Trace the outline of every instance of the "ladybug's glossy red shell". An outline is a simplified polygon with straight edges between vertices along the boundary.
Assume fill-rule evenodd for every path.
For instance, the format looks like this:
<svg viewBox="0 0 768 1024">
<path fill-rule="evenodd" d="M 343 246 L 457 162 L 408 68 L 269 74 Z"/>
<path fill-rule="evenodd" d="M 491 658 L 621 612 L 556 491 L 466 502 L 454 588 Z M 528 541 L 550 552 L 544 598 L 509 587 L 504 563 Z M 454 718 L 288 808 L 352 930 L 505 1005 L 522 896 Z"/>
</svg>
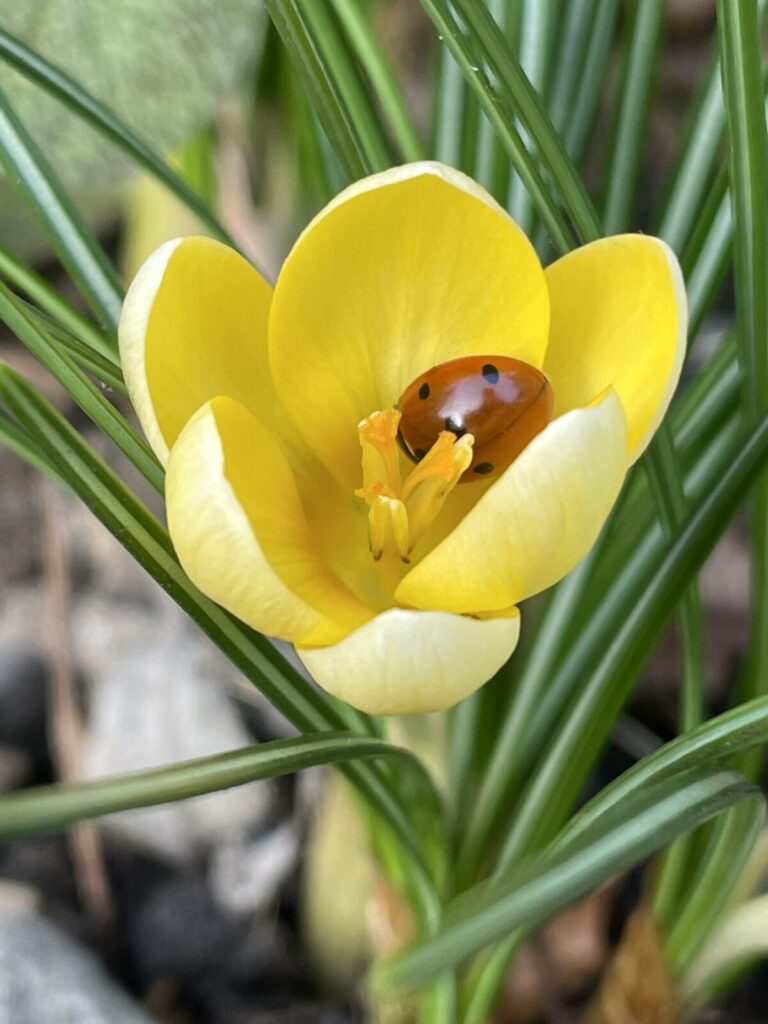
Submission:
<svg viewBox="0 0 768 1024">
<path fill-rule="evenodd" d="M 474 437 L 473 461 L 463 475 L 462 482 L 492 478 L 508 467 L 533 438 L 546 427 L 552 418 L 553 393 L 548 380 L 540 370 L 520 360 L 499 356 L 467 356 L 438 365 L 416 378 L 404 391 L 397 405 L 401 413 L 400 438 L 407 454 L 417 462 L 424 457 L 442 431 L 450 431 L 458 437 L 470 432 Z"/>
</svg>

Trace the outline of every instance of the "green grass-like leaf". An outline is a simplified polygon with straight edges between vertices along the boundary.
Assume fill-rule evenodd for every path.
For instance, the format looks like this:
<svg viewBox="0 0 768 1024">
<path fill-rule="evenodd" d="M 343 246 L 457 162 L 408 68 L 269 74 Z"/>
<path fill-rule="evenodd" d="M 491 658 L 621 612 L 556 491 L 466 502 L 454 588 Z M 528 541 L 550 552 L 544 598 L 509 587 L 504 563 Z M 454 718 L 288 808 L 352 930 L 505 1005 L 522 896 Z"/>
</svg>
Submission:
<svg viewBox="0 0 768 1024">
<path fill-rule="evenodd" d="M 433 809 L 439 811 L 439 801 L 427 773 L 412 753 L 370 736 L 329 732 L 260 744 L 220 754 L 185 761 L 156 769 L 103 778 L 90 782 L 44 786 L 0 797 L 0 839 L 60 831 L 73 823 L 133 808 L 150 806 L 189 798 L 317 766 L 359 760 L 378 759 L 393 760 L 415 780 L 416 789 Z"/>
<path fill-rule="evenodd" d="M 429 979 L 448 967 L 456 966 L 478 951 L 520 929 L 526 931 L 591 890 L 612 875 L 635 864 L 676 838 L 746 798 L 762 801 L 757 790 L 734 772 L 703 769 L 644 788 L 621 815 L 606 821 L 598 832 L 540 857 L 505 877 L 503 882 L 489 883 L 470 891 L 451 904 L 437 933 L 400 955 L 377 973 L 381 988 L 407 986 Z"/>
<path fill-rule="evenodd" d="M 49 235 L 59 257 L 103 326 L 110 332 L 116 329 L 123 296 L 122 286 L 114 268 L 62 188 L 54 171 L 17 117 L 4 93 L 0 89 L 0 159 L 10 178 L 19 188 Z M 115 352 L 116 342 L 111 334 L 101 351 L 107 357 Z"/>
</svg>

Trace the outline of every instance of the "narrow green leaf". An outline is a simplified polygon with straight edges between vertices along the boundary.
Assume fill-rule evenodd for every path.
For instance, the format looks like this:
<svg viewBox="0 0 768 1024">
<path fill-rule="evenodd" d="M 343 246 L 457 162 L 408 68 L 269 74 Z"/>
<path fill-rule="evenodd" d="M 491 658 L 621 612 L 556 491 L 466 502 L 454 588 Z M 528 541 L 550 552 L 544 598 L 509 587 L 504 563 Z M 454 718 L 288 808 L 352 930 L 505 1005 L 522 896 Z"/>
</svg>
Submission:
<svg viewBox="0 0 768 1024">
<path fill-rule="evenodd" d="M 40 324 L 34 320 L 24 304 L 0 281 L 0 318 L 19 339 L 60 382 L 79 406 L 124 453 L 155 488 L 162 494 L 164 485 L 163 470 L 148 445 L 137 434 L 104 394 L 86 377 L 73 360 Z"/>
<path fill-rule="evenodd" d="M 405 99 L 368 22 L 365 11 L 361 7 L 358 0 L 331 0 L 332 5 L 349 39 L 350 43 L 373 87 L 377 98 L 388 121 L 402 158 L 407 161 L 416 161 L 424 158 L 424 149 L 408 109 Z"/>
<path fill-rule="evenodd" d="M 697 582 L 694 578 L 683 594 L 678 613 L 682 652 L 682 682 L 678 716 L 679 730 L 684 733 L 699 724 L 704 714 L 704 687 L 703 610 Z M 685 517 L 686 504 L 667 425 L 662 423 L 643 460 L 661 517 L 662 524 L 669 536 L 673 536 Z M 685 871 L 690 852 L 690 836 L 684 836 L 671 846 L 664 857 L 662 866 L 655 881 L 654 908 L 660 920 L 664 920 L 666 907 L 675 907 L 680 892 L 687 881 Z"/>
<path fill-rule="evenodd" d="M 296 0 L 268 0 L 268 7 L 271 18 L 294 65 L 304 84 L 307 93 L 328 138 L 349 180 L 354 180 L 365 176 L 370 170 L 365 156 L 348 113 L 341 99 L 336 85 L 324 63 Z"/>
<path fill-rule="evenodd" d="M 60 479 L 57 470 L 29 436 L 4 410 L 0 408 L 0 442 L 20 457 L 30 465 L 56 480 Z"/>
<path fill-rule="evenodd" d="M 715 822 L 707 844 L 701 854 L 698 867 L 687 888 L 688 899 L 678 899 L 668 923 L 665 946 L 667 961 L 671 969 L 679 976 L 690 965 L 722 918 L 722 913 L 740 879 L 765 823 L 765 805 L 761 802 L 751 802 L 735 807 Z"/>
<path fill-rule="evenodd" d="M 609 235 L 624 231 L 630 228 L 649 103 L 665 4 L 662 0 L 644 0 L 633 5 L 622 74 L 622 89 L 609 159 L 607 164 L 606 191 L 603 219 L 604 232 Z"/>
<path fill-rule="evenodd" d="M 37 325 L 41 332 L 51 337 L 79 368 L 96 380 L 105 390 L 114 392 L 123 397 L 127 397 L 127 389 L 121 371 L 111 360 L 107 360 L 64 328 L 52 318 L 29 303 L 19 299 L 32 322 Z"/>
<path fill-rule="evenodd" d="M 646 522 L 639 534 L 631 531 L 639 517 L 637 500 L 615 513 L 616 528 L 609 529 L 589 560 L 565 581 L 562 605 L 557 601 L 555 617 L 550 624 L 547 617 L 546 648 L 527 664 L 514 699 L 520 708 L 507 716 L 465 829 L 465 845 L 461 860 L 462 878 L 466 881 L 489 846 L 492 833 L 499 826 L 514 792 L 543 748 L 567 702 L 590 674 L 643 594 L 652 586 L 654 569 L 664 562 L 664 534 L 645 506 Z M 710 454 L 706 452 L 691 466 L 684 490 L 692 508 L 699 507 L 742 447 L 742 430 L 735 431 L 721 430 Z M 735 403 L 737 374 L 726 373 L 717 359 L 706 378 L 712 394 L 723 393 Z M 687 413 L 697 412 L 703 406 L 697 389 Z M 721 403 L 715 402 L 707 411 L 719 420 Z M 573 620 L 580 609 L 588 609 L 576 628 Z M 706 429 L 706 424 L 696 423 L 697 434 Z M 623 566 L 621 575 L 615 572 L 616 564 Z M 629 687 L 632 678 L 626 677 L 622 684 Z M 591 724 L 586 734 L 592 736 Z"/>
<path fill-rule="evenodd" d="M 586 55 L 594 22 L 597 5 L 594 0 L 582 0 L 582 2 L 565 4 L 558 51 L 552 71 L 553 77 L 549 103 L 550 114 L 553 125 L 563 137 L 573 115 L 574 97 L 578 92 L 585 76 L 590 70 Z"/>
<path fill-rule="evenodd" d="M 560 0 L 523 0 L 520 13 L 521 21 L 519 52 L 520 66 L 531 85 L 541 97 L 545 96 L 553 66 L 552 53 L 561 6 Z M 506 205 L 511 215 L 528 235 L 533 234 L 533 209 L 529 195 L 521 179 L 513 174 L 511 178 Z"/>
<path fill-rule="evenodd" d="M 625 590 L 615 609 L 622 617 L 613 623 L 613 632 L 604 638 L 603 650 L 591 648 L 588 639 L 572 648 L 550 685 L 555 690 L 568 677 L 572 683 L 583 680 L 566 711 L 554 732 L 537 769 L 518 806 L 499 861 L 500 869 L 548 840 L 567 814 L 583 785 L 586 775 L 631 687 L 634 678 L 686 586 L 706 558 L 723 527 L 758 478 L 768 459 L 768 416 L 745 439 L 741 449 L 697 505 L 689 510 L 675 537 L 663 540 L 653 561 L 653 574 L 632 579 L 625 566 L 615 585 Z M 607 622 L 607 614 L 593 608 L 593 615 Z M 547 807 L 547 816 L 540 815 L 541 807 Z"/>
<path fill-rule="evenodd" d="M 486 187 L 502 205 L 506 204 L 508 185 L 510 177 L 508 163 L 493 125 L 483 113 L 478 119 L 474 166 L 466 168 L 473 178 Z M 503 0 L 486 0 L 491 15 L 515 48 L 519 37 L 519 30 L 523 17 L 523 4 L 512 5 Z M 502 180 L 504 184 L 502 193 L 501 188 Z"/>
<path fill-rule="evenodd" d="M 725 121 L 719 60 L 715 60 L 701 85 L 699 94 L 693 105 L 693 116 L 672 177 L 669 195 L 659 212 L 657 232 L 675 251 L 682 252 L 687 245 L 701 212 L 702 203 L 721 144 Z"/>
<path fill-rule="evenodd" d="M 600 831 L 603 817 L 633 807 L 637 795 L 649 792 L 659 781 L 696 768 L 715 770 L 739 753 L 768 744 L 768 698 L 762 697 L 710 720 L 689 733 L 666 744 L 634 765 L 602 790 L 571 819 L 552 845 L 553 851 Z M 509 962 L 525 933 L 519 932 L 507 939 L 476 965 L 472 973 L 470 998 L 464 1024 L 481 1024 L 486 1020 L 499 986 L 507 972 Z"/>
<path fill-rule="evenodd" d="M 454 4 L 472 33 L 472 43 L 482 65 L 487 65 L 498 78 L 500 93 L 527 133 L 543 164 L 558 187 L 564 203 L 582 241 L 592 240 L 600 236 L 600 225 L 582 180 L 572 163 L 563 141 L 553 127 L 540 98 L 523 71 L 503 34 L 484 5 L 480 0 L 454 0 Z M 427 8 L 444 7 L 443 0 L 431 0 Z M 477 75 L 470 64 L 469 75 Z"/>
<path fill-rule="evenodd" d="M 0 29 L 0 58 L 58 99 L 95 128 L 165 186 L 206 226 L 213 236 L 231 245 L 235 245 L 230 236 L 218 221 L 208 205 L 194 189 L 158 154 L 127 125 L 65 73 L 9 33 Z"/>
<path fill-rule="evenodd" d="M 729 409 L 734 408 L 740 389 L 740 369 L 736 355 L 736 343 L 735 332 L 731 331 L 692 382 L 682 393 L 679 400 L 669 413 L 675 447 L 682 456 L 687 456 L 710 432 L 719 430 Z"/>
<path fill-rule="evenodd" d="M 433 121 L 434 132 L 433 151 L 435 159 L 455 167 L 461 167 L 462 144 L 461 139 L 467 93 L 463 74 L 452 52 L 446 47 L 440 47 L 438 73 L 435 81 Z"/>
<path fill-rule="evenodd" d="M 731 210 L 730 197 L 726 194 L 722 198 L 711 215 L 710 228 L 686 278 L 686 285 L 689 301 L 689 314 L 690 334 L 693 339 L 697 336 L 705 319 L 715 300 L 726 275 L 732 254 L 733 222 Z M 703 216 L 709 216 L 710 205 L 707 201 Z M 719 191 L 717 181 L 713 188 Z"/>
<path fill-rule="evenodd" d="M 14 112 L 4 93 L 0 89 L 0 159 L 10 179 L 22 192 L 46 230 L 59 257 L 104 328 L 114 331 L 118 321 L 123 293 L 122 287 L 116 272 L 90 231 L 83 222 L 71 201 L 62 188 L 55 173 Z M 113 352 L 117 343 L 110 337 Z"/>
<path fill-rule="evenodd" d="M 587 144 L 590 130 L 595 118 L 600 98 L 605 86 L 606 72 L 619 11 L 619 0 L 598 0 L 590 30 L 589 42 L 579 82 L 568 112 L 568 122 L 564 129 L 564 137 L 567 150 L 575 161 L 581 160 Z"/>
<path fill-rule="evenodd" d="M 736 755 L 768 744 L 768 697 L 760 697 L 704 722 L 694 730 L 667 743 L 642 759 L 609 784 L 574 816 L 558 838 L 558 843 L 571 842 L 597 828 L 601 817 L 619 807 L 635 794 L 663 779 L 692 768 L 707 766 L 714 769 L 731 761 Z"/>
<path fill-rule="evenodd" d="M 704 707 L 703 614 L 698 586 L 695 579 L 683 594 L 679 616 L 683 653 L 683 680 L 679 721 L 681 730 L 686 731 L 696 726 L 702 719 Z M 685 519 L 686 504 L 670 434 L 666 424 L 662 424 L 648 450 L 644 464 L 657 499 L 656 504 L 661 513 L 662 523 L 669 536 L 673 536 Z"/>
<path fill-rule="evenodd" d="M 383 170 L 397 162 L 392 153 L 387 136 L 383 129 L 380 113 L 374 108 L 369 89 L 360 76 L 358 65 L 341 34 L 337 22 L 327 4 L 318 4 L 312 0 L 297 0 L 309 30 L 322 57 L 328 74 L 334 79 L 340 97 L 348 113 L 369 167 L 374 171 Z"/>
<path fill-rule="evenodd" d="M 438 932 L 393 959 L 377 973 L 381 988 L 416 984 L 466 960 L 470 955 L 521 928 L 527 931 L 613 875 L 640 861 L 675 838 L 746 798 L 761 800 L 755 788 L 733 772 L 708 772 L 703 776 L 672 784 L 659 792 L 655 788 L 647 789 L 630 819 L 623 819 L 598 835 L 534 861 L 500 883 L 485 883 L 450 904 Z"/>
<path fill-rule="evenodd" d="M 372 160 L 363 140 L 332 68 L 319 46 L 307 16 L 307 10 L 300 0 L 268 0 L 269 13 L 292 61 L 303 81 L 308 95 L 332 146 L 350 181 L 362 178 L 376 169 L 376 159 Z"/>
<path fill-rule="evenodd" d="M 738 336 L 743 370 L 742 387 L 748 417 L 754 422 L 768 411 L 768 200 L 768 142 L 761 77 L 757 8 L 755 0 L 734 4 L 718 0 L 718 24 L 724 92 L 731 149 L 730 172 L 734 219 L 734 268 Z M 752 615 L 750 651 L 740 696 L 745 699 L 768 690 L 768 480 L 763 480 L 756 493 L 752 516 Z M 757 771 L 758 763 L 744 766 L 752 775 Z"/>
<path fill-rule="evenodd" d="M 5 247 L 0 246 L 0 274 L 4 277 L 17 289 L 22 291 L 41 309 L 114 367 L 120 366 L 117 354 L 112 345 L 92 322 L 62 296 L 43 278 L 27 266 Z"/>
<path fill-rule="evenodd" d="M 698 95 L 693 104 L 689 127 L 676 164 L 671 172 L 669 194 L 660 208 L 656 231 L 677 253 L 685 250 L 694 231 L 698 228 L 702 215 L 702 206 L 708 183 L 714 171 L 721 147 L 725 125 L 725 113 L 723 101 L 720 60 L 717 54 L 701 84 Z M 757 0 L 761 24 L 768 7 L 767 0 Z"/>
<path fill-rule="evenodd" d="M 102 778 L 87 782 L 51 785 L 21 791 L 0 797 L 0 839 L 60 831 L 73 823 L 129 809 L 156 805 L 190 798 L 320 765 L 375 758 L 393 760 L 414 779 L 421 795 L 435 807 L 436 795 L 423 766 L 410 752 L 369 736 L 325 732 L 250 746 L 224 753 L 185 761 L 155 769 Z"/>
<path fill-rule="evenodd" d="M 551 195 L 550 190 L 539 171 L 514 124 L 514 112 L 491 83 L 483 68 L 487 62 L 486 56 L 474 47 L 457 23 L 446 0 L 421 0 L 422 6 L 434 24 L 440 37 L 451 52 L 485 114 L 498 133 L 518 173 L 530 191 L 546 229 L 558 251 L 565 252 L 571 247 L 571 233 L 567 222 Z"/>
</svg>

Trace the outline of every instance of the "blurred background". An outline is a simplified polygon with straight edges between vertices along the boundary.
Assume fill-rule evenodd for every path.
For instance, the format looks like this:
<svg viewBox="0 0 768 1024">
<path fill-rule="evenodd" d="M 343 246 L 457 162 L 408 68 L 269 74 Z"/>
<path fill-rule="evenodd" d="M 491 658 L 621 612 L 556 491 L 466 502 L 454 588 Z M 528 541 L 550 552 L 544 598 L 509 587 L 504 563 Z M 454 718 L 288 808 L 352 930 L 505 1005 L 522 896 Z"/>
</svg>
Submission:
<svg viewBox="0 0 768 1024">
<path fill-rule="evenodd" d="M 302 1024 L 350 1024 L 364 1019 L 355 993 L 367 951 L 397 930 L 346 795 L 313 771 L 297 779 L 261 783 L 180 804 L 122 814 L 63 836 L 0 845 L 0 1020 L 5 1024 Z M 40 783 L 142 768 L 287 735 L 291 729 L 207 642 L 85 509 L 0 448 L 0 792 Z M 272 279 L 297 232 L 340 184 L 324 153 L 324 137 L 259 0 L 0 0 L 0 25 L 68 72 L 174 162 L 189 182 L 217 207 L 223 224 L 266 276 Z M 58 174 L 129 278 L 150 251 L 167 238 L 200 230 L 185 210 L 73 115 L 4 65 L 0 82 Z M 571 1022 L 604 968 L 639 882 L 634 876 L 618 880 L 555 920 L 527 945 L 510 981 L 498 1022 Z M 651 209 L 678 148 L 697 81 L 709 65 L 714 26 L 714 1 L 668 0 L 642 164 L 642 194 Z M 748 636 L 748 557 L 738 526 L 725 535 L 700 579 L 707 610 L 708 682 L 712 707 L 720 711 L 739 669 Z M 675 634 L 670 631 L 650 665 L 601 767 L 600 785 L 675 732 L 678 661 Z M 425 136 L 429 132 L 435 36 L 416 0 L 361 0 Z M 77 302 L 38 227 L 8 180 L 0 182 L 0 241 Z M 608 133 L 625 10 L 621 10 L 584 168 L 593 191 L 601 188 L 602 149 Z M 700 1021 L 768 1022 L 768 976 L 757 973 Z M 87 434 L 89 425 L 31 357 L 6 332 L 0 335 L 0 357 L 29 377 Z M 730 321 L 731 298 L 725 291 L 696 356 L 706 357 Z M 157 501 L 127 464 L 114 464 L 159 513 Z"/>
</svg>

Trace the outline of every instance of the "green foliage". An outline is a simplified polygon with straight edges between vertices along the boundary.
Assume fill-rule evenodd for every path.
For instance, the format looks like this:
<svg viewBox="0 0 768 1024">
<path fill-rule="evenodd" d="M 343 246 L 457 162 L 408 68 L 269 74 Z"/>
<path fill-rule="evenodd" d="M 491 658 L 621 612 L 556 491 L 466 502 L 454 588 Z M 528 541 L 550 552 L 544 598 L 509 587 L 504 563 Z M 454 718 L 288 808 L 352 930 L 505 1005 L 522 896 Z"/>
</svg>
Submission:
<svg viewBox="0 0 768 1024">
<path fill-rule="evenodd" d="M 189 86 L 189 66 L 161 65 L 156 56 L 89 46 L 77 68 L 63 58 L 75 45 L 55 33 L 98 34 L 106 8 L 97 0 L 20 5 L 0 2 L 5 24 L 32 48 L 0 32 L 0 60 L 26 75 L 36 97 L 47 94 L 64 126 L 86 121 L 127 158 L 151 173 L 221 237 L 225 234 L 199 195 L 158 155 L 210 115 L 214 95 L 253 51 L 276 60 L 283 115 L 308 163 L 301 173 L 321 193 L 372 171 L 423 155 L 443 159 L 478 177 L 526 226 L 543 254 L 560 253 L 606 232 L 655 226 L 682 256 L 691 304 L 692 345 L 733 258 L 737 316 L 734 330 L 687 384 L 666 423 L 628 482 L 618 507 L 590 556 L 549 596 L 527 650 L 450 716 L 448 799 L 438 798 L 419 759 L 385 743 L 383 723 L 341 706 L 306 682 L 271 645 L 197 592 L 179 566 L 163 526 L 62 416 L 16 373 L 0 367 L 0 441 L 78 496 L 302 734 L 301 738 L 135 776 L 0 799 L 0 835 L 55 829 L 90 815 L 190 795 L 319 763 L 337 763 L 366 802 L 382 860 L 415 909 L 418 929 L 407 951 L 376 973 L 377 989 L 422 984 L 424 1024 L 486 1021 L 515 950 L 534 926 L 609 877 L 676 841 L 655 876 L 655 908 L 670 968 L 679 979 L 716 930 L 763 824 L 763 805 L 755 790 L 768 733 L 768 379 L 768 146 L 757 25 L 766 4 L 718 2 L 718 43 L 699 91 L 676 166 L 647 225 L 639 222 L 638 174 L 664 5 L 657 1 L 623 7 L 615 0 L 508 4 L 473 0 L 421 0 L 434 43 L 432 122 L 424 127 L 408 103 L 393 56 L 379 45 L 375 18 L 386 2 L 266 0 L 276 32 L 266 49 L 256 45 L 260 26 L 250 2 L 205 3 L 160 5 L 172 38 L 188 33 L 211 74 Z M 122 291 L 114 270 L 69 194 L 81 163 L 63 172 L 60 129 L 48 131 L 11 75 L 8 100 L 0 101 L 0 157 L 98 322 L 85 317 L 12 253 L 0 249 L 0 319 L 53 375 L 98 428 L 162 492 L 163 472 L 146 445 L 95 381 L 123 390 L 113 334 Z M 747 500 L 752 501 L 753 635 L 749 664 L 731 712 L 709 720 L 703 685 L 703 614 L 695 578 L 709 552 Z M 579 799 L 647 659 L 675 614 L 683 636 L 678 738 L 645 757 L 579 809 Z M 590 195 L 581 172 L 621 23 L 625 43 L 609 114 L 612 131 L 602 163 L 603 196 Z M 166 135 L 166 115 L 133 87 L 136 75 L 167 75 L 192 95 Z M 145 4 L 135 0 L 119 16 L 147 17 Z"/>
</svg>

